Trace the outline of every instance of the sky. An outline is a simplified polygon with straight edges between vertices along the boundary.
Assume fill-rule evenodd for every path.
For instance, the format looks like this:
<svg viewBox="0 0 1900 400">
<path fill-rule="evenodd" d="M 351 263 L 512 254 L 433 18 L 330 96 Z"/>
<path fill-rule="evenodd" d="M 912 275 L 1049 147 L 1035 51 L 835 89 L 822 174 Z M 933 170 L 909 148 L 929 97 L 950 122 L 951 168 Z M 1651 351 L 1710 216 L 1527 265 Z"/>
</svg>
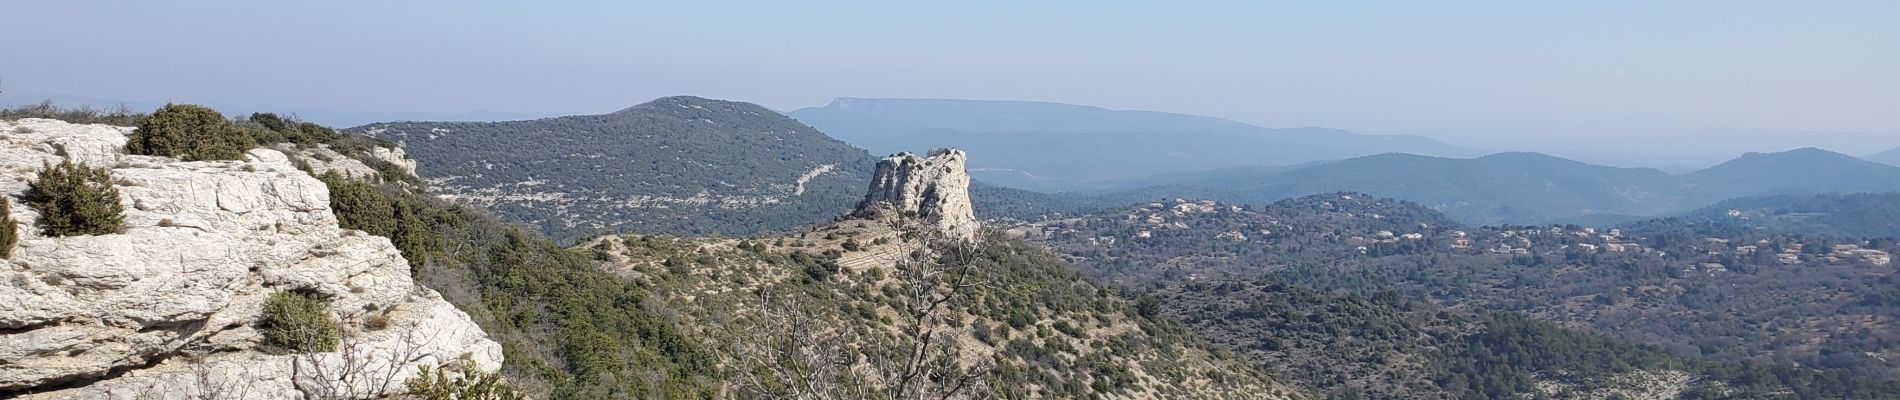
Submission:
<svg viewBox="0 0 1900 400">
<path fill-rule="evenodd" d="M 1656 155 L 1726 141 L 1825 142 L 1840 151 L 1865 154 L 1900 143 L 1900 1 L 1509 1 L 1405 2 L 1130 1 L 788 2 L 211 1 L 117 2 L 0 0 L 0 101 L 17 103 L 51 97 L 146 104 L 174 101 L 306 112 L 534 116 L 608 112 L 661 96 L 684 94 L 753 102 L 781 110 L 823 105 L 835 96 L 1033 100 L 1218 116 L 1269 127 L 1325 126 L 1367 133 L 1427 135 L 1463 145 L 1503 149 L 1568 151 L 1612 158 L 1650 140 L 1671 144 Z"/>
</svg>

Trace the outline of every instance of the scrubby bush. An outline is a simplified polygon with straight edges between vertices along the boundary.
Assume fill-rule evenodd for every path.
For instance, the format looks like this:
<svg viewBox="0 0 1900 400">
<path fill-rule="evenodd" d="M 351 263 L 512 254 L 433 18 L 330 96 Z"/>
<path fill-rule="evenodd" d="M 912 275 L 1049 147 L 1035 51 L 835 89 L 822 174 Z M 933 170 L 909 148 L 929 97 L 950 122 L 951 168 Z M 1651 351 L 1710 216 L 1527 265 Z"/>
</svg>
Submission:
<svg viewBox="0 0 1900 400">
<path fill-rule="evenodd" d="M 10 257 L 11 252 L 16 243 L 18 238 L 17 233 L 16 222 L 12 219 L 10 214 L 11 200 L 3 196 L 0 196 L 0 259 L 5 259 Z"/>
<path fill-rule="evenodd" d="M 442 249 L 427 223 L 420 218 L 416 209 L 421 206 L 402 197 L 382 193 L 382 189 L 371 183 L 348 178 L 331 171 L 317 177 L 325 183 L 331 193 L 331 202 L 341 228 L 360 230 L 373 235 L 389 238 L 407 260 L 412 268 L 420 268 L 423 263 Z"/>
<path fill-rule="evenodd" d="M 137 130 L 128 137 L 127 151 L 136 154 L 173 157 L 188 161 L 215 160 L 242 160 L 244 152 L 256 146 L 251 137 L 227 120 L 216 110 L 200 106 L 187 104 L 169 104 L 138 121 Z"/>
<path fill-rule="evenodd" d="M 335 351 L 340 341 L 340 328 L 327 302 L 310 294 L 286 291 L 272 294 L 266 302 L 260 323 L 260 328 L 269 344 L 299 353 Z"/>
<path fill-rule="evenodd" d="M 525 398 L 524 393 L 508 384 L 499 373 L 488 373 L 477 370 L 469 363 L 463 362 L 440 368 L 420 367 L 420 374 L 406 381 L 406 397 L 421 400 L 516 400 Z"/>
<path fill-rule="evenodd" d="M 60 107 L 49 99 L 36 104 L 0 109 L 0 120 L 14 120 L 26 118 L 40 118 L 60 120 L 77 124 L 106 124 L 120 126 L 134 125 L 145 114 L 135 113 L 123 105 L 111 110 L 101 110 L 82 105 L 76 108 Z"/>
<path fill-rule="evenodd" d="M 315 144 L 337 144 L 345 137 L 332 129 L 315 123 L 298 121 L 294 118 L 283 117 L 273 113 L 253 113 L 249 117 L 236 122 L 236 126 L 246 133 L 257 144 L 284 143 L 295 143 L 304 145 Z"/>
<path fill-rule="evenodd" d="M 102 169 L 96 169 L 66 160 L 57 165 L 44 164 L 36 181 L 31 184 L 26 203 L 39 212 L 45 227 L 45 234 L 51 236 L 97 235 L 116 233 L 122 225 L 123 213 L 118 191 L 111 184 L 109 171 Z"/>
</svg>

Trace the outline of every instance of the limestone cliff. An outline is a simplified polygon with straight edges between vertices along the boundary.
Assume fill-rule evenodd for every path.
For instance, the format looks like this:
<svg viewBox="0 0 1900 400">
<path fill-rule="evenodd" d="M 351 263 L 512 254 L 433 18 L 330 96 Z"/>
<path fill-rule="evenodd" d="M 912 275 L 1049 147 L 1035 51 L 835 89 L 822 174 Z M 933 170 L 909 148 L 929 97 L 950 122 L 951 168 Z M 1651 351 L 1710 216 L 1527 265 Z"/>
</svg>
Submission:
<svg viewBox="0 0 1900 400">
<path fill-rule="evenodd" d="M 966 240 L 976 238 L 980 225 L 974 215 L 968 192 L 970 181 L 965 169 L 966 154 L 953 148 L 931 151 L 925 158 L 907 152 L 892 155 L 878 162 L 870 189 L 863 202 L 858 205 L 855 215 L 868 216 L 883 211 L 893 211 L 915 215 L 933 224 L 948 236 Z"/>
<path fill-rule="evenodd" d="M 341 398 L 374 398 L 397 391 L 418 368 L 466 361 L 487 372 L 500 368 L 502 350 L 463 313 L 412 280 L 407 262 L 388 239 L 339 228 L 324 184 L 296 167 L 284 153 L 268 149 L 251 150 L 244 161 L 183 162 L 172 158 L 129 155 L 121 151 L 131 128 L 28 119 L 0 122 L 0 195 L 13 197 L 22 239 L 10 259 L 0 260 L 0 397 L 18 395 L 30 399 L 83 398 L 286 398 L 313 395 Z M 109 169 L 125 209 L 125 225 L 118 234 L 46 238 L 36 226 L 38 213 L 20 201 L 43 161 L 58 162 L 64 158 Z M 344 330 L 343 346 L 336 352 L 294 355 L 267 349 L 256 326 L 266 297 L 281 290 L 311 293 L 331 303 Z"/>
</svg>

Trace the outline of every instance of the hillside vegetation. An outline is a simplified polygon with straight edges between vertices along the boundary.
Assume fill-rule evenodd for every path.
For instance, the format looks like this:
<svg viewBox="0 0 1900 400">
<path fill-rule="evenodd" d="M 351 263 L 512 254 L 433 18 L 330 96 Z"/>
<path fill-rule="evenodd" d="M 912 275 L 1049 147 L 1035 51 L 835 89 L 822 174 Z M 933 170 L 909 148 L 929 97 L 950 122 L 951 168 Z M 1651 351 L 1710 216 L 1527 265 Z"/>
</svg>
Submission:
<svg viewBox="0 0 1900 400">
<path fill-rule="evenodd" d="M 1765 230 L 1783 233 L 1848 237 L 1900 237 L 1900 193 L 1874 193 L 1763 196 L 1730 199 L 1681 215 L 1677 218 L 1654 221 L 1676 224 L 1696 224 L 1707 225 L 1704 229 L 1732 231 Z"/>
<path fill-rule="evenodd" d="M 435 191 L 461 204 L 476 205 L 506 220 L 527 223 L 563 242 L 594 234 L 622 232 L 741 235 L 790 230 L 825 222 L 850 210 L 868 185 L 872 159 L 870 155 L 758 105 L 690 97 L 667 97 L 611 113 L 504 122 L 402 122 L 371 124 L 345 131 L 397 141 L 420 162 L 420 173 Z"/>
<path fill-rule="evenodd" d="M 628 396 L 653 398 L 750 397 L 739 393 L 791 393 L 803 382 L 771 370 L 793 362 L 809 369 L 828 359 L 823 354 L 864 354 L 845 365 L 886 366 L 917 358 L 899 350 L 918 342 L 896 327 L 907 326 L 898 310 L 915 303 L 893 280 L 901 271 L 849 261 L 897 244 L 902 235 L 877 235 L 844 224 L 800 237 L 767 240 L 701 239 L 654 236 L 615 236 L 590 240 L 583 247 L 570 249 L 463 208 L 385 184 L 374 196 L 415 209 L 442 246 L 418 257 L 432 261 L 421 268 L 421 280 L 470 313 L 505 349 L 504 374 L 526 389 L 559 398 Z M 971 383 L 957 393 L 1037 398 L 1145 394 L 1169 397 L 1284 397 L 1292 394 L 1262 373 L 1196 346 L 1190 334 L 1168 323 L 1139 316 L 1107 290 L 1097 288 L 1042 251 L 999 238 L 955 256 L 986 274 L 986 283 L 949 300 L 942 330 L 953 333 L 949 357 L 925 353 L 931 360 L 960 362 L 942 370 L 946 376 L 964 376 Z M 824 393 L 891 393 L 890 381 L 841 374 L 858 372 L 834 369 Z M 803 345 L 796 354 L 817 357 L 756 358 L 776 345 Z M 824 339 L 814 343 L 780 343 L 787 337 Z M 786 336 L 775 329 L 802 329 L 811 335 Z"/>
<path fill-rule="evenodd" d="M 1588 370 L 1603 373 L 1561 382 L 1584 384 L 1635 370 L 1685 372 L 1749 394 L 1791 390 L 1823 397 L 1892 394 L 1896 333 L 1895 270 L 1887 255 L 1896 250 L 1892 240 L 1778 234 L 1759 231 L 1719 233 L 1687 225 L 1657 224 L 1639 229 L 1599 230 L 1575 226 L 1465 227 L 1417 204 L 1349 193 L 1292 198 L 1265 206 L 1238 206 L 1209 201 L 1156 203 L 1021 226 L 1011 232 L 1055 249 L 1092 276 L 1135 290 L 1157 290 L 1163 306 L 1208 338 L 1275 368 L 1291 365 L 1338 365 L 1339 376 L 1275 369 L 1293 382 L 1337 394 L 1378 392 L 1382 390 L 1525 393 L 1524 376 Z M 1583 365 L 1535 364 L 1517 372 L 1495 369 L 1516 362 L 1475 362 L 1463 372 L 1454 366 L 1462 357 L 1440 352 L 1404 358 L 1407 347 L 1444 349 L 1507 321 L 1541 337 L 1523 339 L 1545 344 L 1582 340 L 1623 349 L 1609 353 L 1671 361 L 1651 367 L 1597 369 Z M 1250 307 L 1239 290 L 1197 295 L 1209 282 L 1262 280 L 1322 290 L 1279 288 L 1259 299 L 1299 303 L 1291 310 L 1218 311 L 1222 308 Z M 1263 358 L 1249 351 L 1301 344 L 1314 351 Z M 1387 376 L 1393 370 L 1413 370 L 1425 360 L 1438 363 L 1439 373 Z M 1462 317 L 1405 311 L 1433 303 Z M 1382 300 L 1372 302 L 1330 297 L 1331 290 Z M 1466 376 L 1463 387 L 1442 382 L 1447 371 Z M 1542 322 L 1522 325 L 1497 312 L 1514 313 Z M 1570 361 L 1597 363 L 1620 358 L 1580 357 Z M 1255 341 L 1275 337 L 1280 345 Z"/>
<path fill-rule="evenodd" d="M 636 235 L 595 237 L 569 249 L 461 206 L 430 198 L 411 184 L 381 183 L 372 190 L 338 188 L 339 203 L 371 204 L 363 210 L 410 210 L 427 226 L 428 246 L 403 247 L 415 259 L 431 260 L 420 268 L 421 280 L 467 311 L 504 347 L 507 360 L 502 373 L 525 390 L 558 398 L 860 397 L 1041 398 L 1114 397 L 1285 398 L 1297 395 L 1250 365 L 1205 349 L 1179 325 L 1136 312 L 1112 292 L 1094 285 L 1045 252 L 998 236 L 972 245 L 946 245 L 905 229 L 916 224 L 902 220 L 847 220 L 796 236 L 731 239 Z M 969 276 L 969 280 L 935 281 L 944 276 Z M 925 268 L 954 275 L 918 274 Z"/>
</svg>

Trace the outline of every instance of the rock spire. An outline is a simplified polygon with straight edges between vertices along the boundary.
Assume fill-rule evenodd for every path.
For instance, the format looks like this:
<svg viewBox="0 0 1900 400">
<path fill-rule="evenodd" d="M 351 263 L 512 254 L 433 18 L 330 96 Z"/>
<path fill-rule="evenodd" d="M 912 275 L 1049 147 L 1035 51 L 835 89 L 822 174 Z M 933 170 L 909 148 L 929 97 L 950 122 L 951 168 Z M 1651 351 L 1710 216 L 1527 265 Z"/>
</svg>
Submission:
<svg viewBox="0 0 1900 400">
<path fill-rule="evenodd" d="M 954 149 L 938 149 L 923 157 L 907 152 L 895 154 L 882 159 L 878 164 L 867 197 L 857 206 L 856 216 L 868 216 L 887 211 L 912 214 L 932 224 L 949 237 L 965 240 L 973 240 L 981 227 L 974 215 L 968 192 L 970 178 L 965 169 L 966 155 L 963 151 Z"/>
</svg>

